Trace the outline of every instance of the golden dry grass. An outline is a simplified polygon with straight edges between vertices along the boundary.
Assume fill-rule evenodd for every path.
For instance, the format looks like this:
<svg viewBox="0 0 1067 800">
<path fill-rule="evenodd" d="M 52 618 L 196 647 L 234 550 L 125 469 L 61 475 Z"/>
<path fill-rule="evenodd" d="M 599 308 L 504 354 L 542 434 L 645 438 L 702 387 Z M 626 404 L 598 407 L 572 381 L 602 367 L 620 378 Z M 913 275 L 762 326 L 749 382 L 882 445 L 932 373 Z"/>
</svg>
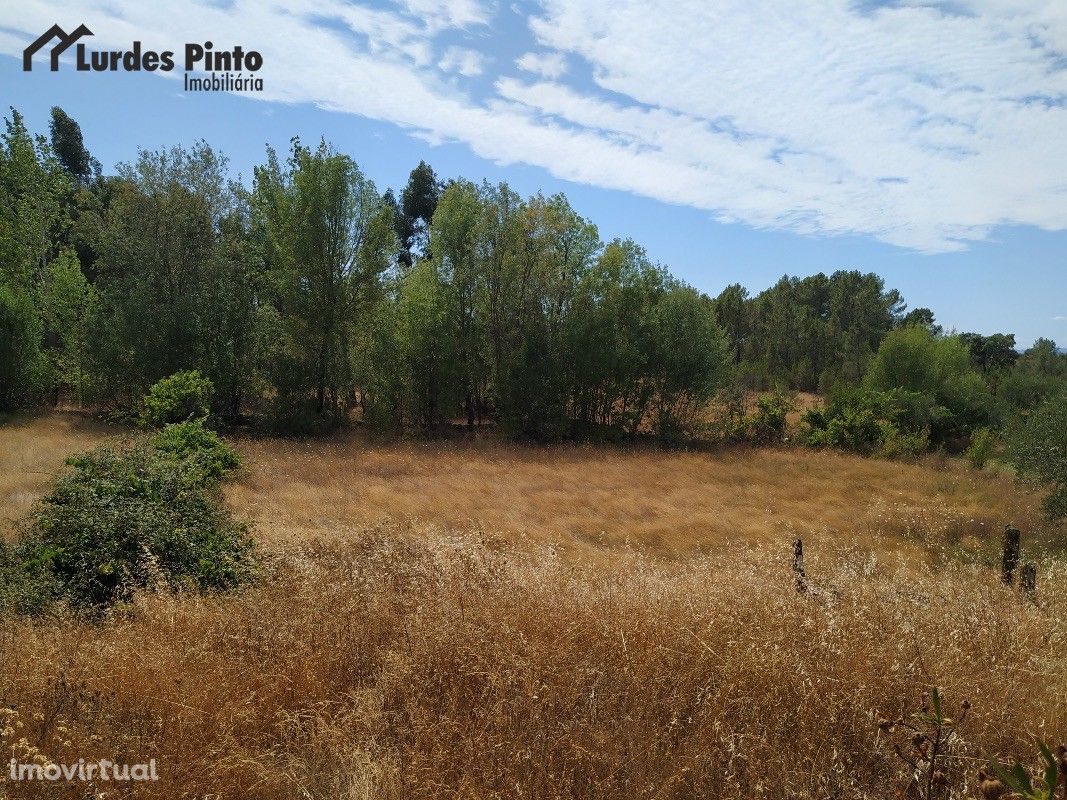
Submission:
<svg viewBox="0 0 1067 800">
<path fill-rule="evenodd" d="M 29 416 L 20 416 L 0 424 L 0 538 L 11 538 L 15 523 L 27 514 L 36 500 L 49 484 L 53 475 L 62 465 L 66 457 L 99 444 L 107 437 L 116 435 L 115 430 L 93 420 L 71 414 L 52 413 Z"/>
<path fill-rule="evenodd" d="M 145 596 L 97 625 L 65 617 L 46 620 L 0 618 L 0 705 L 14 708 L 0 731 L 0 753 L 54 760 L 157 760 L 162 780 L 134 787 L 139 798 L 303 798 L 886 798 L 907 778 L 877 733 L 877 718 L 914 708 L 924 687 L 936 682 L 953 702 L 968 698 L 973 705 L 953 767 L 969 798 L 981 758 L 1034 754 L 1034 739 L 1067 740 L 1067 568 L 1055 558 L 1040 559 L 1038 607 L 998 584 L 995 572 L 977 559 L 1008 517 L 1022 523 L 1031 549 L 1036 530 L 1035 499 L 999 476 L 973 473 L 953 463 L 900 464 L 793 450 L 734 450 L 705 454 L 563 447 L 540 449 L 486 443 L 382 444 L 351 436 L 324 442 L 239 440 L 246 466 L 227 494 L 238 514 L 252 516 L 270 557 L 259 585 L 231 596 Z M 46 471 L 108 431 L 46 418 L 0 428 L 5 516 L 23 508 L 42 480 L 13 473 Z M 0 798 L 134 796 L 130 786 L 6 783 L 0 770 Z M 788 543 L 797 532 L 808 542 L 808 571 L 820 593 L 799 595 L 792 589 Z"/>
<path fill-rule="evenodd" d="M 1037 535 L 1042 530 L 1035 497 L 1018 489 L 1008 477 L 977 473 L 956 462 L 910 464 L 799 449 L 728 449 L 711 453 L 565 446 L 545 448 L 493 443 L 375 443 L 354 435 L 329 441 L 247 441 L 239 443 L 247 468 L 226 494 L 236 513 L 256 520 L 260 536 L 268 542 L 293 543 L 315 536 L 344 538 L 354 530 L 384 522 L 423 522 L 463 530 L 473 527 L 568 547 L 577 542 L 614 548 L 622 543 L 653 554 L 676 557 L 716 551 L 732 543 L 780 542 L 794 535 L 894 550 L 931 537 L 978 549 L 1011 520 Z"/>
<path fill-rule="evenodd" d="M 951 703 L 974 703 L 951 774 L 972 785 L 981 758 L 1033 751 L 1033 736 L 1060 742 L 1067 734 L 1063 568 L 1044 566 L 1045 608 L 1032 607 L 979 568 L 907 571 L 849 549 L 820 553 L 811 564 L 825 595 L 796 595 L 784 554 L 755 548 L 726 558 L 654 563 L 630 553 L 612 569 L 568 563 L 541 546 L 523 550 L 485 537 L 392 529 L 362 534 L 343 544 L 305 546 L 288 554 L 273 579 L 237 596 L 222 598 L 144 598 L 135 608 L 94 628 L 67 619 L 40 624 L 6 619 L 1 625 L 0 697 L 18 709 L 13 738 L 59 764 L 85 759 L 158 760 L 161 782 L 139 786 L 139 797 L 324 798 L 886 798 L 907 776 L 879 739 L 876 719 L 916 709 L 923 686 L 939 683 Z M 57 796 L 24 782 L 4 787 L 11 797 Z M 81 784 L 57 795 L 85 797 Z"/>
</svg>

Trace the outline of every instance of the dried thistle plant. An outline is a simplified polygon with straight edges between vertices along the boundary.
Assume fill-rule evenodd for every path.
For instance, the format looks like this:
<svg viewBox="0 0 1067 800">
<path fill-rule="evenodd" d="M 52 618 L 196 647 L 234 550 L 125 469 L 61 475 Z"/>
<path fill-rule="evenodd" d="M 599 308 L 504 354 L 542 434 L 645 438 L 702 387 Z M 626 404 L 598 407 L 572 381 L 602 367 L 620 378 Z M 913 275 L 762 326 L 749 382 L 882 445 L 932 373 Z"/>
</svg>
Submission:
<svg viewBox="0 0 1067 800">
<path fill-rule="evenodd" d="M 959 713 L 954 717 L 946 714 L 939 689 L 935 686 L 923 693 L 920 710 L 905 717 L 901 716 L 893 720 L 882 717 L 879 721 L 879 731 L 886 735 L 894 753 L 909 769 L 908 784 L 897 793 L 897 797 L 927 800 L 951 797 L 952 787 L 957 784 L 956 775 L 962 768 L 954 746 L 958 740 L 958 730 L 965 720 L 970 708 L 969 700 L 961 701 Z"/>
</svg>

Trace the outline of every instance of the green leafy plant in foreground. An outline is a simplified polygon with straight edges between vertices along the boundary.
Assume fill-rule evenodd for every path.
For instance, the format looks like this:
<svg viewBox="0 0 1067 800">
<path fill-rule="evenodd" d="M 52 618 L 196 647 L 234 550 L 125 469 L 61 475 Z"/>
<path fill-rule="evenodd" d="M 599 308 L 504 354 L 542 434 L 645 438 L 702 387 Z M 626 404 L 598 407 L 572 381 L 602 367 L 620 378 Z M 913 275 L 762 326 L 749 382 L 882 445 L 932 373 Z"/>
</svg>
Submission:
<svg viewBox="0 0 1067 800">
<path fill-rule="evenodd" d="M 1064 789 L 1063 797 L 1067 798 L 1067 748 L 1059 746 L 1054 754 L 1043 741 L 1038 743 L 1043 762 L 1041 777 L 1037 779 L 1036 785 L 1027 769 L 1017 761 L 1009 768 L 995 762 L 990 764 L 991 771 L 999 780 L 1000 784 L 1023 800 L 1056 800 L 1057 790 L 1062 784 Z M 988 773 L 985 773 L 984 784 L 989 785 Z"/>
<path fill-rule="evenodd" d="M 0 605 L 25 613 L 42 612 L 54 601 L 64 601 L 74 608 L 99 609 L 127 600 L 139 589 L 218 590 L 234 588 L 253 576 L 253 546 L 246 527 L 232 520 L 222 501 L 218 485 L 224 475 L 239 466 L 239 456 L 213 432 L 205 430 L 199 421 L 168 426 L 155 436 L 123 448 L 102 447 L 67 460 L 68 469 L 58 476 L 51 491 L 38 503 L 18 542 L 0 552 Z"/>
</svg>

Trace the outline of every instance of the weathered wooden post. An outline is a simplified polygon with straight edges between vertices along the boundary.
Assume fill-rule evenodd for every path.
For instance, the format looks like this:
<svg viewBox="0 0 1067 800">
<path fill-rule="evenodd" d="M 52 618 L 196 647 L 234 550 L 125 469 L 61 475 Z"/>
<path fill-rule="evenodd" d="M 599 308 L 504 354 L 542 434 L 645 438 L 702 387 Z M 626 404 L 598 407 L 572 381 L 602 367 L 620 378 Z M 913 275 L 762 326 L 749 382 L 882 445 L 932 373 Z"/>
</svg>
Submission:
<svg viewBox="0 0 1067 800">
<path fill-rule="evenodd" d="M 1022 568 L 1020 575 L 1020 585 L 1026 597 L 1033 602 L 1036 602 L 1036 565 L 1032 562 L 1027 562 Z"/>
<path fill-rule="evenodd" d="M 1013 585 L 1015 570 L 1019 563 L 1020 551 L 1020 531 L 1009 523 L 1005 528 L 1003 543 L 1002 569 L 1001 578 L 1006 585 Z"/>
<path fill-rule="evenodd" d="M 801 593 L 806 592 L 808 587 L 804 565 L 803 546 L 802 538 L 796 538 L 793 543 L 793 554 L 792 567 L 795 578 L 796 591 Z"/>
</svg>

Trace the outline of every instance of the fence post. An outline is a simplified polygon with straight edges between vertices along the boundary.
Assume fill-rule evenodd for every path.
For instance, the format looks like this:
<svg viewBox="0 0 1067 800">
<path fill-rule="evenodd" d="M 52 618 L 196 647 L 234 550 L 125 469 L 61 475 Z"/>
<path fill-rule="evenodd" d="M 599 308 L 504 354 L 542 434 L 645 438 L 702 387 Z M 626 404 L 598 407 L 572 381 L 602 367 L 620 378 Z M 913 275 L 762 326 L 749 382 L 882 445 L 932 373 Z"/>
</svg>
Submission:
<svg viewBox="0 0 1067 800">
<path fill-rule="evenodd" d="M 796 538 L 793 543 L 793 554 L 792 567 L 795 578 L 796 591 L 801 593 L 806 592 L 808 588 L 804 564 L 803 547 L 802 538 Z"/>
<path fill-rule="evenodd" d="M 1018 565 L 1020 553 L 1020 531 L 1009 523 L 1005 528 L 1003 540 L 1003 549 L 1001 579 L 1007 585 L 1013 585 L 1015 569 Z"/>
<path fill-rule="evenodd" d="M 1020 576 L 1020 584 L 1023 591 L 1027 598 L 1033 602 L 1036 602 L 1036 565 L 1032 562 L 1027 562 L 1022 568 Z"/>
</svg>

